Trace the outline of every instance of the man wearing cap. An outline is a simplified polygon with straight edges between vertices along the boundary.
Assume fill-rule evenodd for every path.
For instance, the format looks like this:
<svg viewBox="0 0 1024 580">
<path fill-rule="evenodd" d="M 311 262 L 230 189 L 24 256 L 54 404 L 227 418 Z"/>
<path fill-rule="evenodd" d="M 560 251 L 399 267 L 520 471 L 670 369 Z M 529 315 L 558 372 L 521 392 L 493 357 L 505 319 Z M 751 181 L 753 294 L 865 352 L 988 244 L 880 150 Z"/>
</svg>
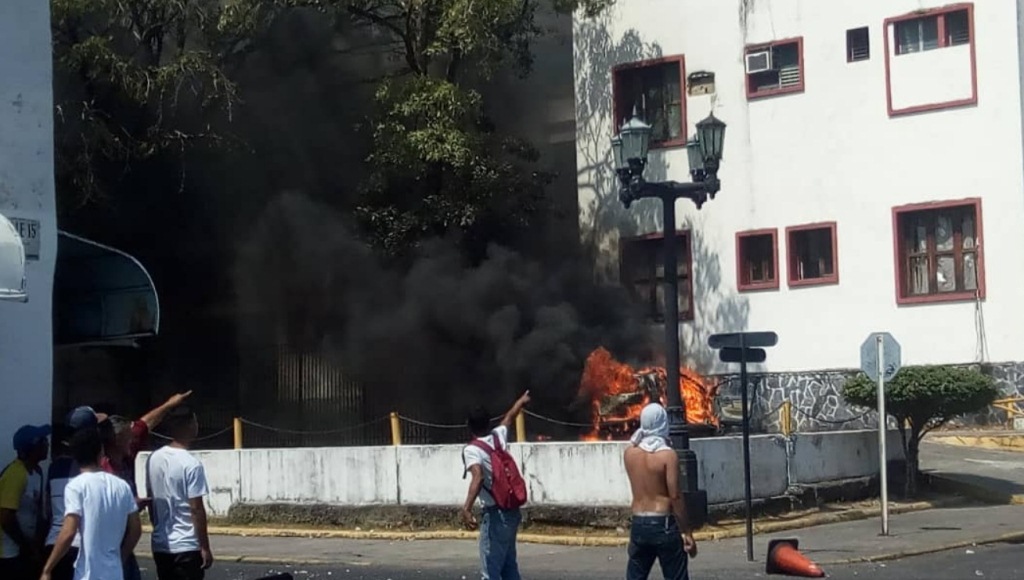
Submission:
<svg viewBox="0 0 1024 580">
<path fill-rule="evenodd" d="M 24 425 L 16 431 L 13 438 L 13 445 L 18 456 L 0 474 L 0 573 L 2 580 L 22 580 L 36 577 L 40 564 L 41 534 L 46 529 L 41 523 L 43 519 L 43 475 L 39 464 L 47 458 L 50 429 L 48 425 L 37 426 Z"/>
</svg>

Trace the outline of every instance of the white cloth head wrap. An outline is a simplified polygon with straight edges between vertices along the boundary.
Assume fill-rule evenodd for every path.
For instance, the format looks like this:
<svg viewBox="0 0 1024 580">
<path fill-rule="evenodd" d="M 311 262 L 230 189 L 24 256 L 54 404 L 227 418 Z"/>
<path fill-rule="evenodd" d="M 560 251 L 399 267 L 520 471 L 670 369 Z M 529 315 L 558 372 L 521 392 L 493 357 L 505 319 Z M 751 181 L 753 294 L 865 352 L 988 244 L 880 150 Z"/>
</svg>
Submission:
<svg viewBox="0 0 1024 580">
<path fill-rule="evenodd" d="M 631 439 L 633 445 L 651 453 L 666 449 L 671 449 L 669 442 L 669 422 L 668 415 L 664 407 L 657 403 L 651 403 L 643 408 L 640 418 L 641 427 L 634 434 Z"/>
</svg>

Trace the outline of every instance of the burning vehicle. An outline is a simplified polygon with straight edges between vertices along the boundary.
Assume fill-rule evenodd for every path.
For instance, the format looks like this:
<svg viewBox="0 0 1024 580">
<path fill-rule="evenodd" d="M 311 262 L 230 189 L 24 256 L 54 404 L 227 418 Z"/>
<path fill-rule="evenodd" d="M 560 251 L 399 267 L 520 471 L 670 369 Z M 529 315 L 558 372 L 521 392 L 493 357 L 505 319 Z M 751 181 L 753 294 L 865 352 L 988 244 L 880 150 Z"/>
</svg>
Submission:
<svg viewBox="0 0 1024 580">
<path fill-rule="evenodd" d="M 640 414 L 644 406 L 653 401 L 666 405 L 667 373 L 663 367 L 652 366 L 636 369 L 615 359 L 606 348 L 598 348 L 588 356 L 580 383 L 579 397 L 585 402 L 590 402 L 593 430 L 583 436 L 584 440 L 626 440 L 638 426 Z M 707 380 L 690 368 L 680 368 L 679 389 L 686 408 L 686 420 L 689 426 L 691 437 L 705 436 L 717 433 L 723 425 L 716 411 L 716 398 L 718 394 L 718 385 Z"/>
</svg>

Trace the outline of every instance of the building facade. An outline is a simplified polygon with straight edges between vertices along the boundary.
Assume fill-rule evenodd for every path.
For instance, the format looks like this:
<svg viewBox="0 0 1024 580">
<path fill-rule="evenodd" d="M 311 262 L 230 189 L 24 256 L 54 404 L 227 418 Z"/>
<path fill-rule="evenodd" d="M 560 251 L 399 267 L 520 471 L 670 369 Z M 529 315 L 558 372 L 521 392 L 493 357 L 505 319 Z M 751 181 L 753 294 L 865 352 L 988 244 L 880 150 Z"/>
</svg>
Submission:
<svg viewBox="0 0 1024 580">
<path fill-rule="evenodd" d="M 934 0 L 869 0 L 837 4 L 798 0 L 630 0 L 597 20 L 575 20 L 578 185 L 581 236 L 597 249 L 603 271 L 627 287 L 657 323 L 662 309 L 659 201 L 639 202 L 627 211 L 619 204 L 609 142 L 617 126 L 635 111 L 654 128 L 647 179 L 689 181 L 685 144 L 696 123 L 712 112 L 727 124 L 721 192 L 698 212 L 690 202 L 678 202 L 679 227 L 685 231 L 679 268 L 682 356 L 703 373 L 725 374 L 736 371 L 716 361 L 705 340 L 715 332 L 774 329 L 781 338 L 764 365 L 758 400 L 767 410 L 785 398 L 806 407 L 807 414 L 827 418 L 853 416 L 838 396 L 843 378 L 859 365 L 859 346 L 872 331 L 890 331 L 902 345 L 903 365 L 983 363 L 1010 392 L 1024 390 L 1024 310 L 1018 298 L 1024 279 L 1024 255 L 1019 251 L 1024 208 L 1021 2 L 1010 0 L 949 4 Z"/>
<path fill-rule="evenodd" d="M 0 464 L 6 464 L 14 455 L 11 440 L 15 429 L 26 423 L 39 424 L 50 423 L 53 364 L 52 292 L 57 250 L 57 230 L 54 194 L 52 70 L 49 3 L 32 0 L 8 0 L 0 4 L 0 76 L 5 79 L 0 89 L 0 213 L 12 224 L 22 240 L 24 260 L 24 290 L 28 300 L 0 300 L 0 401 Z"/>
</svg>

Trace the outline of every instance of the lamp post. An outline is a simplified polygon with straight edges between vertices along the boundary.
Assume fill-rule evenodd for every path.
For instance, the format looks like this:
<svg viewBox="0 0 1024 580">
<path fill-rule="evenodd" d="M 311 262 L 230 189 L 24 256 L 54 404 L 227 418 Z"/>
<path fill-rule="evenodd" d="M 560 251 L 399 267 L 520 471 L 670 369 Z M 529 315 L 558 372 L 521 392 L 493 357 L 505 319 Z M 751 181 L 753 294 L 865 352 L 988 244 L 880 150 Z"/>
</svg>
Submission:
<svg viewBox="0 0 1024 580">
<path fill-rule="evenodd" d="M 627 210 L 635 200 L 650 198 L 660 199 L 662 203 L 664 228 L 665 322 L 667 397 L 671 442 L 679 457 L 680 476 L 679 480 L 682 493 L 692 525 L 701 526 L 707 519 L 707 492 L 698 489 L 696 456 L 690 448 L 685 406 L 679 389 L 680 355 L 679 341 L 678 270 L 675 213 L 676 200 L 683 198 L 692 200 L 699 210 L 708 199 L 712 199 L 721 187 L 717 175 L 722 156 L 726 124 L 711 115 L 698 123 L 696 136 L 687 143 L 688 161 L 693 182 L 647 182 L 643 176 L 649 148 L 651 127 L 638 118 L 634 111 L 633 118 L 623 124 L 618 135 L 612 138 L 612 148 L 616 171 L 620 184 L 619 199 Z"/>
</svg>

